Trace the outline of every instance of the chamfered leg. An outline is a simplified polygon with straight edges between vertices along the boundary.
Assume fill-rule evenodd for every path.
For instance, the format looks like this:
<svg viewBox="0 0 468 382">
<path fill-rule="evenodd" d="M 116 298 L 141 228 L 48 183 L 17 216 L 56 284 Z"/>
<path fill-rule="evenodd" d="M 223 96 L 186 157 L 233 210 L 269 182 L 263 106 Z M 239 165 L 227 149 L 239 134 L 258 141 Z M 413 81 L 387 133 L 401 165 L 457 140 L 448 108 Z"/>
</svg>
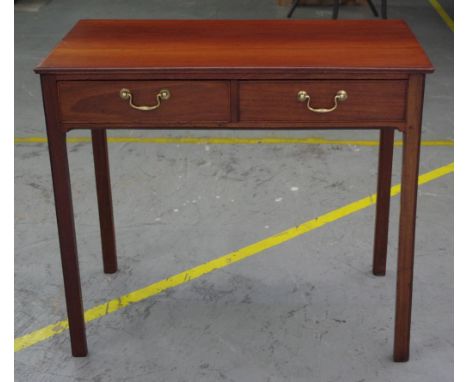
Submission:
<svg viewBox="0 0 468 382">
<path fill-rule="evenodd" d="M 394 128 L 382 128 L 380 131 L 380 143 L 379 152 L 378 175 L 376 211 L 375 228 L 373 264 L 373 271 L 374 275 L 385 275 L 386 271 L 386 267 L 388 239 L 389 216 L 391 194 L 390 196 L 392 167 L 394 140 Z"/>
<path fill-rule="evenodd" d="M 394 337 L 394 361 L 399 362 L 406 362 L 409 358 L 412 295 L 415 236 L 415 232 L 417 197 L 419 162 L 421 127 L 421 120 L 424 86 L 424 75 L 412 75 L 409 79 L 407 113 L 407 127 L 403 133 L 403 155 L 401 193 L 399 239 L 397 274 L 395 330 Z"/>
<path fill-rule="evenodd" d="M 66 303 L 72 352 L 72 356 L 81 357 L 87 355 L 87 344 L 81 290 L 77 248 L 76 243 L 73 208 L 66 141 L 66 133 L 60 128 L 57 117 L 57 95 L 55 78 L 51 76 L 43 76 L 41 79 L 42 83 L 43 97 L 46 120 L 49 152 L 50 158 L 58 231 L 60 249 L 65 291 Z"/>
<path fill-rule="evenodd" d="M 106 133 L 104 129 L 100 130 L 91 130 L 92 138 L 92 142 L 94 161 L 97 196 L 99 214 L 101 237 L 101 242 L 104 271 L 106 273 L 115 273 L 117 270 L 117 262 L 115 236 L 112 201 L 107 142 Z"/>
</svg>

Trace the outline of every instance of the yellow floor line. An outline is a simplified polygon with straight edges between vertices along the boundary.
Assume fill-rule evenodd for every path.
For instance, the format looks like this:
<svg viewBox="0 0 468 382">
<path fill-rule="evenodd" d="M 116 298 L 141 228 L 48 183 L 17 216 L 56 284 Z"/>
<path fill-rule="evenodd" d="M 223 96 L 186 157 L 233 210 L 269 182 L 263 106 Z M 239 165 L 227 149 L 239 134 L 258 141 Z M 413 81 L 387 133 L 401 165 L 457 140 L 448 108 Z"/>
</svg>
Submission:
<svg viewBox="0 0 468 382">
<path fill-rule="evenodd" d="M 156 295 L 166 290 L 188 282 L 213 271 L 233 264 L 311 231 L 373 205 L 376 201 L 376 194 L 373 194 L 313 219 L 230 253 L 147 286 L 89 309 L 85 311 L 85 321 L 89 322 Z M 15 352 L 20 351 L 65 331 L 68 327 L 68 320 L 62 320 L 15 339 Z M 455 164 L 451 163 L 419 176 L 419 184 L 421 185 L 453 172 Z M 400 193 L 400 185 L 396 185 L 391 188 L 391 195 L 394 196 Z"/>
<path fill-rule="evenodd" d="M 108 137 L 108 143 L 143 143 L 166 144 L 260 144 L 319 144 L 342 145 L 371 146 L 378 146 L 380 141 L 364 140 L 343 140 L 339 139 L 305 138 L 291 138 L 287 137 L 267 138 L 253 138 L 207 137 Z M 19 137 L 14 139 L 16 144 L 35 143 L 47 143 L 47 138 L 43 137 Z M 424 146 L 452 146 L 455 144 L 450 140 L 430 140 L 420 142 Z M 86 137 L 69 137 L 66 142 L 73 143 L 91 142 L 90 138 Z M 396 146 L 402 146 L 402 141 L 398 140 L 394 142 Z"/>
<path fill-rule="evenodd" d="M 428 0 L 429 2 L 440 16 L 453 33 L 454 31 L 454 23 L 453 19 L 449 16 L 441 5 L 437 0 Z"/>
</svg>

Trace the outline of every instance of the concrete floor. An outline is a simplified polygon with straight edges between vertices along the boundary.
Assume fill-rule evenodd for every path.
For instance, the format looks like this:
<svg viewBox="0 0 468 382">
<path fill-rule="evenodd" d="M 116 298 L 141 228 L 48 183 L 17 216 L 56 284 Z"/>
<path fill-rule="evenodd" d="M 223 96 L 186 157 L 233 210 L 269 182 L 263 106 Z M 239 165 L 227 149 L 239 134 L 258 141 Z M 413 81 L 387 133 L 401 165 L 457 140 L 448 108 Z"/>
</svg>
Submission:
<svg viewBox="0 0 468 382">
<path fill-rule="evenodd" d="M 407 381 L 453 381 L 453 174 L 420 187 L 416 247 L 411 360 L 404 365 L 391 362 L 393 333 L 398 197 L 393 199 L 387 277 L 374 277 L 370 272 L 372 249 L 374 208 L 367 209 L 242 261 L 97 320 L 88 324 L 89 357 L 71 358 L 68 333 L 64 333 L 15 354 L 16 381 L 191 381 L 277 382 L 281 381 L 354 382 Z M 70 158 L 84 303 L 89 308 L 245 246 L 375 192 L 377 148 L 348 145 L 215 145 L 109 144 L 120 272 L 105 276 L 102 271 L 90 143 L 70 144 Z M 283 18 L 288 9 L 276 6 L 274 0 L 90 1 L 53 0 L 35 12 L 15 10 L 15 133 L 16 137 L 45 136 L 39 79 L 31 70 L 79 18 Z M 46 144 L 19 144 L 15 145 L 15 338 L 66 318 L 47 148 Z M 406 19 L 424 46 L 437 70 L 427 80 L 423 135 L 424 140 L 453 139 L 453 34 L 427 1 L 390 1 L 389 17 Z M 377 139 L 377 134 L 341 132 L 177 132 L 119 131 L 108 135 L 145 136 L 315 136 L 350 139 Z M 420 172 L 429 171 L 453 161 L 453 147 L 423 147 Z M 329 18 L 330 8 L 300 7 L 294 18 Z M 341 18 L 367 18 L 370 14 L 366 7 L 342 7 Z M 395 148 L 394 183 L 399 183 L 401 148 Z M 85 130 L 70 136 L 89 136 Z M 441 2 L 449 12 L 454 6 Z"/>
</svg>

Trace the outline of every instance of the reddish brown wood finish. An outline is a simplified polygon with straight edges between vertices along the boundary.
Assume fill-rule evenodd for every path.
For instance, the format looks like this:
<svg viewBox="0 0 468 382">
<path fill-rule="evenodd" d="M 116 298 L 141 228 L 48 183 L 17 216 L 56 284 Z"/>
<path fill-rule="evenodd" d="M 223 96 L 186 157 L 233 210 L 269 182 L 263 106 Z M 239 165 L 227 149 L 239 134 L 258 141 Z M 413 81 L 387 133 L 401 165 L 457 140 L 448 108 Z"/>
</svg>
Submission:
<svg viewBox="0 0 468 382">
<path fill-rule="evenodd" d="M 394 361 L 399 362 L 406 362 L 409 358 L 412 295 L 415 233 L 417 197 L 421 127 L 424 90 L 424 77 L 420 75 L 414 75 L 410 77 L 408 92 L 408 107 L 407 118 L 408 128 L 403 134 L 403 153 L 400 207 L 400 217 L 396 299 L 395 337 L 394 342 Z"/>
<path fill-rule="evenodd" d="M 239 81 L 234 80 L 230 80 L 230 101 L 231 117 L 230 122 L 233 123 L 237 123 L 239 120 L 239 87 L 238 85 Z"/>
<path fill-rule="evenodd" d="M 58 81 L 107 80 L 111 79 L 120 80 L 143 80 L 147 81 L 160 80 L 272 80 L 311 80 L 324 79 L 328 80 L 335 79 L 375 79 L 379 80 L 386 79 L 400 79 L 407 80 L 410 75 L 406 72 L 397 71 L 393 72 L 379 71 L 366 72 L 352 71 L 347 72 L 337 71 L 325 71 L 315 72 L 305 68 L 295 68 L 291 71 L 284 68 L 275 68 L 258 70 L 254 68 L 246 69 L 228 69 L 214 68 L 208 71 L 193 70 L 189 68 L 185 71 L 169 69 L 151 71 L 143 70 L 142 71 L 116 70 L 93 72 L 87 70 L 79 71 L 60 71 L 56 72 L 56 77 Z"/>
<path fill-rule="evenodd" d="M 115 273 L 117 270 L 117 261 L 114 226 L 111 187 L 106 132 L 106 130 L 91 130 L 94 161 L 97 196 L 100 224 L 102 253 L 104 269 L 104 273 Z"/>
<path fill-rule="evenodd" d="M 61 126 L 64 131 L 76 129 L 138 129 L 165 130 L 169 129 L 174 130 L 180 129 L 185 130 L 211 130 L 215 129 L 220 130 L 318 130 L 338 129 L 351 130 L 364 130 L 384 128 L 395 128 L 403 132 L 406 126 L 405 121 L 374 121 L 362 121 L 358 123 L 353 121 L 335 121 L 327 123 L 316 121 L 305 121 L 293 122 L 289 121 L 275 122 L 268 121 L 242 122 L 233 123 L 227 122 L 177 122 L 148 122 L 142 123 L 137 121 L 133 122 L 106 124 L 102 123 L 98 124 L 86 123 L 62 123 Z"/>
<path fill-rule="evenodd" d="M 390 201 L 391 196 L 390 194 L 392 175 L 392 168 L 394 141 L 394 129 L 380 129 L 380 136 L 379 159 L 376 212 L 374 245 L 373 268 L 373 275 L 383 276 L 386 272 L 386 265 L 388 242 L 388 231 L 389 223 Z"/>
<path fill-rule="evenodd" d="M 434 69 L 405 22 L 397 20 L 300 21 L 294 20 L 188 20 L 171 21 L 149 20 L 82 20 L 36 69 L 41 75 L 55 197 L 60 244 L 73 355 L 82 356 L 87 353 L 65 135 L 69 129 L 81 128 L 92 129 L 105 272 L 117 270 L 107 147 L 105 129 L 114 128 L 199 129 L 203 128 L 234 129 L 315 129 L 320 128 L 381 129 L 381 138 L 373 271 L 376 275 L 384 273 L 388 236 L 389 197 L 394 128 L 403 131 L 404 137 L 394 352 L 394 361 L 406 361 L 409 355 L 416 200 L 424 77 Z M 153 105 L 155 92 L 168 87 L 173 96 L 158 109 L 150 112 L 134 110 L 118 96 L 122 87 L 132 90 L 135 104 Z M 298 90 L 307 90 L 313 107 L 329 108 L 338 89 L 348 91 L 349 98 L 331 113 L 320 115 L 307 110 L 296 98 Z"/>
<path fill-rule="evenodd" d="M 309 72 L 332 71 L 348 71 L 371 72 L 379 71 L 432 72 L 432 65 L 405 22 L 398 20 L 81 20 L 38 67 L 37 72 L 107 71 L 136 72 L 148 71 L 153 72 L 168 70 L 183 72 L 188 70 L 213 72 L 216 68 L 225 72 L 234 69 L 259 73 L 264 69 L 277 68 L 290 71 L 305 69 Z"/>
<path fill-rule="evenodd" d="M 49 149 L 58 231 L 67 310 L 72 351 L 73 356 L 79 357 L 87 355 L 87 345 L 81 292 L 81 288 L 75 231 L 72 199 L 66 141 L 66 135 L 58 127 L 58 112 L 56 83 L 54 76 L 43 76 L 41 79 Z"/>
<path fill-rule="evenodd" d="M 230 118 L 230 87 L 228 81 L 65 81 L 58 84 L 59 89 L 61 118 L 65 122 L 94 123 L 103 123 L 107 124 L 128 122 L 149 123 L 156 124 L 160 122 L 199 122 L 212 121 L 228 122 Z M 156 94 L 163 89 L 168 89 L 171 93 L 170 99 L 162 101 L 159 108 L 149 111 L 142 111 L 131 108 L 128 100 L 121 99 L 119 94 L 122 88 L 127 88 L 132 92 L 134 104 L 138 106 L 143 105 L 151 106 L 156 104 Z"/>
<path fill-rule="evenodd" d="M 403 121 L 405 116 L 406 81 L 400 80 L 319 80 L 315 81 L 240 81 L 240 120 L 245 122 L 250 121 L 257 121 L 320 122 L 323 127 L 330 122 L 343 121 L 351 121 L 355 123 L 365 121 Z M 338 104 L 338 108 L 334 111 L 329 113 L 316 113 L 308 110 L 306 104 L 297 100 L 297 93 L 301 90 L 306 91 L 311 98 L 310 105 L 315 108 L 331 108 L 334 104 L 334 98 L 338 90 L 346 90 L 349 99 Z"/>
</svg>

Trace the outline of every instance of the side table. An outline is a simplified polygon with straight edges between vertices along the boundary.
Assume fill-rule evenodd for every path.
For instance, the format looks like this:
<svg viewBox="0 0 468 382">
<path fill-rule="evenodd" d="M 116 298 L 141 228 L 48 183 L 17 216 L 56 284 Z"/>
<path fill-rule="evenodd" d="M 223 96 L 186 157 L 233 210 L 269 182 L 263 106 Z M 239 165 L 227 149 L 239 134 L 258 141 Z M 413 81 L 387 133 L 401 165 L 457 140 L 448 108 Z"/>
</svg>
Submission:
<svg viewBox="0 0 468 382">
<path fill-rule="evenodd" d="M 73 356 L 87 356 L 87 350 L 66 141 L 67 132 L 73 129 L 91 129 L 96 177 L 104 271 L 111 274 L 117 270 L 117 264 L 106 135 L 106 129 L 326 129 L 380 129 L 379 173 L 373 266 L 374 275 L 385 275 L 386 265 L 394 130 L 403 133 L 403 156 L 395 320 L 394 361 L 407 361 L 409 356 L 411 309 L 418 170 L 425 75 L 433 71 L 431 63 L 405 22 L 398 20 L 342 20 L 338 21 L 244 20 L 81 20 L 76 25 L 35 70 L 40 73 L 46 122 L 72 351 Z"/>
</svg>

